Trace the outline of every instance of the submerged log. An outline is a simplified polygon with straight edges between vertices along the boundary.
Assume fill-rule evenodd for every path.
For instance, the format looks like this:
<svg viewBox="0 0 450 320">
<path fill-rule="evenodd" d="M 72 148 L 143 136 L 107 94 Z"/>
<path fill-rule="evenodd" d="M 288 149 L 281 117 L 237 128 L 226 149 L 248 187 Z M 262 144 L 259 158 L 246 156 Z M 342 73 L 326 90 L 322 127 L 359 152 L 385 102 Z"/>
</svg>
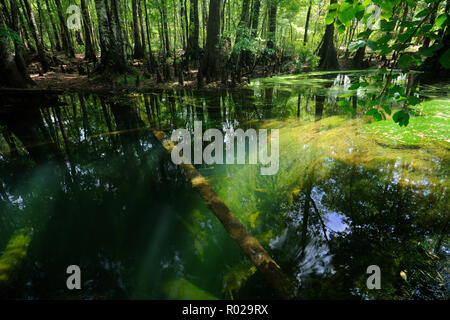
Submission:
<svg viewBox="0 0 450 320">
<path fill-rule="evenodd" d="M 282 299 L 294 299 L 297 295 L 297 289 L 293 283 L 286 275 L 278 264 L 274 261 L 256 238 L 252 236 L 248 230 L 243 225 L 220 198 L 208 182 L 197 170 L 192 164 L 182 164 L 180 165 L 191 182 L 193 187 L 199 194 L 206 206 L 212 211 L 222 224 L 231 237 L 235 240 L 247 256 L 268 281 Z M 162 131 L 153 131 L 155 136 L 170 154 L 175 145 Z"/>
</svg>

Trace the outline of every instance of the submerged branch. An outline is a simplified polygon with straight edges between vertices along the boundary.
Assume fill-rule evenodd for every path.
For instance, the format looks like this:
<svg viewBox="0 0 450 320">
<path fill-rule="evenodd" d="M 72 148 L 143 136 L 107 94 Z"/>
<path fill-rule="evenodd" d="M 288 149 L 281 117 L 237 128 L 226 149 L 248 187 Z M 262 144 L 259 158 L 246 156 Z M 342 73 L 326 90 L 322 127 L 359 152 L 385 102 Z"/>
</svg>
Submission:
<svg viewBox="0 0 450 320">
<path fill-rule="evenodd" d="M 192 164 L 181 164 L 180 166 L 184 171 L 186 175 L 191 182 L 193 187 L 199 194 L 206 206 L 212 211 L 222 224 L 228 233 L 238 244 L 247 256 L 257 268 L 265 277 L 281 298 L 286 299 L 291 299 L 297 297 L 297 289 L 290 279 L 286 275 L 275 261 L 270 256 L 260 243 L 243 225 L 220 198 L 208 182 L 197 170 Z M 174 144 L 166 136 L 164 132 L 160 131 L 154 131 L 154 135 L 161 143 L 168 152 L 172 151 Z"/>
<path fill-rule="evenodd" d="M 309 200 L 312 204 L 315 212 L 318 217 L 321 224 L 323 233 L 325 238 L 327 242 L 328 244 L 329 242 L 329 240 L 326 231 L 326 226 L 319 212 L 315 202 L 312 198 L 313 197 L 309 196 Z"/>
</svg>

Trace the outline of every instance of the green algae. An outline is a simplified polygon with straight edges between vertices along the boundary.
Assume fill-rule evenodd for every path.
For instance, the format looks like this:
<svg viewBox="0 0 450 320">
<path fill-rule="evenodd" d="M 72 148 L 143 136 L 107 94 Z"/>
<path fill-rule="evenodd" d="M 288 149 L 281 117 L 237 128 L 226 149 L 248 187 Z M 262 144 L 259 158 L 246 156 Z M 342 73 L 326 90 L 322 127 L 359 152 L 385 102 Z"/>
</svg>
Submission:
<svg viewBox="0 0 450 320">
<path fill-rule="evenodd" d="M 410 124 L 406 127 L 400 127 L 391 120 L 375 122 L 367 125 L 362 128 L 362 132 L 374 135 L 380 142 L 392 144 L 415 145 L 421 145 L 434 142 L 443 144 L 448 143 L 447 148 L 450 146 L 450 100 L 432 100 L 424 102 L 416 107 L 416 115 L 410 119 Z"/>
<path fill-rule="evenodd" d="M 19 269 L 22 263 L 27 255 L 28 248 L 32 239 L 32 235 L 31 231 L 23 229 L 16 232 L 10 240 L 7 245 L 5 249 L 0 257 L 0 286 L 4 286 L 8 285 L 15 280 L 18 276 Z"/>
<path fill-rule="evenodd" d="M 169 299 L 182 300 L 217 300 L 217 298 L 208 292 L 198 287 L 191 282 L 183 278 L 179 277 L 174 277 L 167 280 L 163 285 L 163 291 Z"/>
</svg>

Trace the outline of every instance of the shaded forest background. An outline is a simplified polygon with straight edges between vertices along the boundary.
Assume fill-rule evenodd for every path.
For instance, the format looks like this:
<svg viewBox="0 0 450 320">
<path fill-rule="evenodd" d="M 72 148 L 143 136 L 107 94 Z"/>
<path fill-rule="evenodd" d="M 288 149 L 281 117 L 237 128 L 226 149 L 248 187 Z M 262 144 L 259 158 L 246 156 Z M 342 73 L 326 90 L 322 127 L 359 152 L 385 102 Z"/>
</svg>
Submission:
<svg viewBox="0 0 450 320">
<path fill-rule="evenodd" d="M 209 83 L 231 86 L 248 81 L 253 77 L 285 73 L 297 73 L 315 70 L 361 69 L 372 66 L 420 69 L 433 73 L 433 78 L 447 78 L 450 57 L 448 23 L 449 1 L 429 0 L 421 1 L 290 0 L 57 0 L 0 0 L 0 68 L 3 76 L 0 82 L 1 86 L 23 88 L 35 85 L 35 81 L 49 73 L 74 73 L 91 78 L 112 79 L 124 74 L 134 75 L 134 79 L 150 79 L 156 83 L 179 82 L 182 86 L 186 82 L 200 88 Z M 381 22 L 373 25 L 378 17 Z"/>
</svg>

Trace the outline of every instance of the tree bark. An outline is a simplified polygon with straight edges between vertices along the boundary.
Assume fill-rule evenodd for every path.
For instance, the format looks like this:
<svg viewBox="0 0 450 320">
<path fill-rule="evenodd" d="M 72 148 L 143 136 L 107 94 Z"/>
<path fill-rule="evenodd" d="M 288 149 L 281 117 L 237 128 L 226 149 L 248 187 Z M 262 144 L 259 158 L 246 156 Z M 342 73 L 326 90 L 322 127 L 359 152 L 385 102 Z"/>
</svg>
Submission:
<svg viewBox="0 0 450 320">
<path fill-rule="evenodd" d="M 254 0 L 252 6 L 252 15 L 251 22 L 252 36 L 255 37 L 257 36 L 258 27 L 259 23 L 259 18 L 260 10 L 261 0 Z"/>
<path fill-rule="evenodd" d="M 198 4 L 198 0 L 190 0 L 189 29 L 188 37 L 187 56 L 190 61 L 198 60 L 199 48 L 198 42 L 199 40 L 199 27 Z"/>
<path fill-rule="evenodd" d="M 83 22 L 84 31 L 85 45 L 85 59 L 89 61 L 93 61 L 95 62 L 97 61 L 96 52 L 91 36 L 92 29 L 91 24 L 90 18 L 88 10 L 86 3 L 86 0 L 81 0 L 81 6 Z"/>
<path fill-rule="evenodd" d="M 319 50 L 320 63 L 319 64 L 319 70 L 339 70 L 339 63 L 337 57 L 337 52 L 334 43 L 334 23 L 330 23 L 332 24 L 327 25 L 325 33 L 323 37 L 322 44 Z M 330 5 L 338 2 L 337 0 L 330 0 Z"/>
<path fill-rule="evenodd" d="M 133 23 L 133 28 L 134 48 L 134 55 L 133 55 L 135 59 L 140 59 L 144 57 L 144 52 L 139 33 L 138 11 L 137 0 L 132 0 Z"/>
<path fill-rule="evenodd" d="M 58 34 L 58 30 L 55 24 L 53 16 L 53 9 L 51 8 L 48 0 L 45 0 L 45 2 L 47 10 L 52 28 L 53 35 L 55 39 L 55 47 L 56 51 L 60 51 L 62 50 L 62 46 L 60 40 L 60 38 Z"/>
<path fill-rule="evenodd" d="M 29 77 L 25 74 L 21 73 L 12 54 L 9 38 L 5 35 L 0 35 L 0 74 L 8 76 L 0 76 L 0 85 L 8 87 L 26 88 L 29 82 Z M 0 27 L 4 26 L 3 20 L 3 16 L 4 15 L 0 14 Z"/>
<path fill-rule="evenodd" d="M 46 58 L 45 51 L 43 44 L 40 39 L 39 33 L 32 8 L 30 2 L 30 0 L 24 0 L 25 7 L 29 18 L 29 24 L 32 35 L 35 41 L 38 53 L 39 59 L 41 63 L 42 67 L 44 73 L 48 71 L 49 69 L 49 64 Z"/>
<path fill-rule="evenodd" d="M 57 8 L 57 11 L 59 19 L 63 42 L 63 48 L 65 51 L 67 56 L 70 57 L 74 57 L 75 55 L 73 43 L 67 26 L 66 20 L 63 13 L 62 6 L 60 0 L 54 0 Z M 30 0 L 25 0 L 28 1 Z"/>
<path fill-rule="evenodd" d="M 34 83 L 28 75 L 27 69 L 27 65 L 25 61 L 25 50 L 23 42 L 18 41 L 18 39 L 15 39 L 14 42 L 15 54 L 14 59 L 17 67 L 20 73 L 27 83 L 31 85 Z M 11 29 L 19 34 L 20 33 L 19 26 L 19 8 L 17 4 L 16 0 L 10 0 L 11 14 Z"/>
<path fill-rule="evenodd" d="M 217 79 L 219 71 L 219 67 L 220 49 L 217 47 L 219 42 L 221 18 L 221 4 L 222 0 L 210 0 L 209 15 L 207 30 L 207 39 L 205 51 L 205 55 L 202 62 L 201 75 L 206 77 L 208 83 L 212 79 Z"/>
<path fill-rule="evenodd" d="M 105 0 L 95 0 L 99 30 L 100 35 L 101 55 L 101 62 L 98 71 L 109 71 L 113 73 L 119 73 L 126 72 L 128 68 L 123 47 L 123 40 L 121 34 L 121 29 L 119 32 L 116 20 L 118 19 L 114 17 L 115 13 L 109 14 L 108 13 Z M 116 7 L 117 3 L 114 3 L 113 6 Z"/>
<path fill-rule="evenodd" d="M 142 11 L 142 0 L 138 0 L 138 10 L 139 20 L 141 33 L 141 38 L 142 50 L 145 58 L 145 40 L 144 23 Z"/>
<path fill-rule="evenodd" d="M 277 3 L 274 2 L 274 0 L 270 0 L 269 2 L 269 6 L 268 11 L 269 9 L 268 34 L 268 38 L 267 47 L 271 49 L 275 49 L 276 28 L 277 12 L 278 6 L 277 8 Z"/>
<path fill-rule="evenodd" d="M 305 26 L 304 41 L 304 45 L 306 45 L 308 40 L 308 35 L 309 25 L 311 13 L 312 5 L 312 1 L 310 0 L 308 9 L 307 14 Z"/>
</svg>

